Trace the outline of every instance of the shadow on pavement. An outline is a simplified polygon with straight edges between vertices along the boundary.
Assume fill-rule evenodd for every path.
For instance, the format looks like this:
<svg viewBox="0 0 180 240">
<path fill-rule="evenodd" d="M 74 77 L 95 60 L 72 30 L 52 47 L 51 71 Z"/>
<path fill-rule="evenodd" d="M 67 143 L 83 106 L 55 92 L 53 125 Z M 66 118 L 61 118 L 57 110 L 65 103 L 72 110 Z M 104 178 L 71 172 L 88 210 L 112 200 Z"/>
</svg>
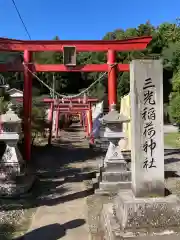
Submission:
<svg viewBox="0 0 180 240">
<path fill-rule="evenodd" d="M 46 240 L 57 240 L 65 236 L 67 230 L 77 228 L 85 224 L 87 222 L 83 219 L 76 219 L 71 221 L 70 221 L 61 225 L 59 224 L 53 224 L 41 227 L 25 234 L 24 236 L 18 238 L 14 238 L 14 240 L 41 240 L 39 239 Z"/>
</svg>

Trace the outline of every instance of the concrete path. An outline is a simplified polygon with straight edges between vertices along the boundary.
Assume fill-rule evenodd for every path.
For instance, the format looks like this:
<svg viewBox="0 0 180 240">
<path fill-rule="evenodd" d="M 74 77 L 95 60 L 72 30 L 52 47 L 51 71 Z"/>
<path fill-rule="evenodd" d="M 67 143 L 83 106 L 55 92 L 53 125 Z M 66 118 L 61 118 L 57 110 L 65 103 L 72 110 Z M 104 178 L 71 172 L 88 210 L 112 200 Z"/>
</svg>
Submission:
<svg viewBox="0 0 180 240">
<path fill-rule="evenodd" d="M 164 133 L 166 134 L 167 133 L 178 132 L 178 127 L 176 126 L 174 126 L 170 124 L 168 125 L 164 125 Z"/>
<path fill-rule="evenodd" d="M 87 146 L 83 133 L 80 128 L 77 132 L 76 128 L 73 128 L 73 131 L 61 133 L 61 142 L 55 145 L 50 149 L 42 151 L 36 156 L 37 160 L 36 168 L 40 178 L 39 188 L 39 192 L 37 196 L 37 205 L 39 206 L 34 216 L 29 230 L 24 237 L 25 240 L 59 240 L 90 240 L 88 225 L 87 224 L 87 209 L 86 198 L 90 193 L 85 188 L 82 175 L 85 168 L 88 167 L 86 163 L 91 157 L 91 150 Z"/>
<path fill-rule="evenodd" d="M 86 201 L 84 197 L 79 199 L 73 199 L 66 202 L 62 202 L 56 205 L 50 206 L 43 206 L 39 207 L 35 215 L 29 230 L 29 234 L 26 234 L 25 240 L 34 240 L 38 239 L 49 240 L 57 240 L 55 239 L 69 240 L 80 239 L 78 240 L 90 239 L 89 237 L 88 228 L 86 220 L 87 216 Z M 84 188 L 83 183 L 68 183 L 70 184 L 65 184 L 68 190 L 66 194 L 61 195 L 61 197 L 64 196 L 65 198 L 69 195 L 77 194 L 79 192 L 83 192 Z"/>
</svg>

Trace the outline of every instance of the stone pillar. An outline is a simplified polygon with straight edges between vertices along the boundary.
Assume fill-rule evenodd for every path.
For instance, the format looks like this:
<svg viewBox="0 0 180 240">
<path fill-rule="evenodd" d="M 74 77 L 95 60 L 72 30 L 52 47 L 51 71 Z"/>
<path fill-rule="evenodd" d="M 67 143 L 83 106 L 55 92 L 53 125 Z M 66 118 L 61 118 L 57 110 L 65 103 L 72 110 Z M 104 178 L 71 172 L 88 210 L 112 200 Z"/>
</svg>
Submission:
<svg viewBox="0 0 180 240">
<path fill-rule="evenodd" d="M 17 143 L 19 139 L 19 134 L 21 131 L 21 121 L 15 113 L 10 109 L 10 110 L 1 116 L 2 128 L 2 132 L 0 135 L 0 140 L 5 142 L 6 146 L 4 153 L 0 161 L 0 196 L 11 197 L 17 196 L 22 194 L 29 190 L 32 185 L 34 178 L 30 172 L 26 162 L 24 161 L 18 148 Z"/>
<path fill-rule="evenodd" d="M 96 193 L 102 193 L 106 192 L 108 195 L 108 192 L 112 194 L 112 193 L 116 193 L 120 188 L 130 188 L 131 186 L 131 173 L 129 169 L 128 168 L 126 160 L 118 144 L 119 140 L 125 137 L 125 135 L 122 131 L 122 126 L 123 122 L 126 122 L 130 120 L 120 114 L 114 109 L 112 109 L 108 114 L 104 116 L 102 120 L 106 127 L 104 132 L 100 132 L 100 136 L 102 136 L 108 139 L 110 143 L 105 157 L 102 163 L 102 165 L 100 169 L 101 175 L 100 173 L 101 179 L 100 177 L 101 182 L 99 184 L 100 189 L 96 189 Z"/>
<path fill-rule="evenodd" d="M 131 154 L 132 164 L 132 186 L 135 196 L 138 197 L 164 196 L 164 147 L 163 116 L 163 73 L 161 61 L 145 60 L 147 61 L 133 61 L 130 66 L 131 70 L 131 88 L 130 93 L 132 125 L 132 150 Z"/>
<path fill-rule="evenodd" d="M 103 206 L 101 217 L 101 223 L 104 233 L 104 239 L 109 240 L 120 240 L 124 239 L 131 240 L 167 240 L 171 239 L 176 240 L 180 240 L 180 201 L 178 196 L 170 194 L 167 196 L 164 195 L 164 155 L 163 132 L 163 68 L 161 60 L 135 60 L 131 62 L 130 71 L 130 76 L 131 92 L 130 90 L 131 104 L 132 132 L 131 156 L 132 166 L 132 190 L 120 191 L 112 204 L 107 204 Z"/>
</svg>

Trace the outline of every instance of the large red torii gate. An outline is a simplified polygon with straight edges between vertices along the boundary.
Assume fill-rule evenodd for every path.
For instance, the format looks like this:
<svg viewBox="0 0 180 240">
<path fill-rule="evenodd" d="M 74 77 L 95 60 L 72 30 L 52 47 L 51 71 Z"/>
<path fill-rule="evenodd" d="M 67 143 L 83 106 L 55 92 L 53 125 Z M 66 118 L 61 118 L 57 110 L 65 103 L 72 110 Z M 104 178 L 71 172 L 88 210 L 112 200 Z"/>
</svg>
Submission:
<svg viewBox="0 0 180 240">
<path fill-rule="evenodd" d="M 32 97 L 32 81 L 33 77 L 32 72 L 50 71 L 53 72 L 68 72 L 70 71 L 75 72 L 79 71 L 88 72 L 97 72 L 108 71 L 108 95 L 109 105 L 117 102 L 116 97 L 116 71 L 129 71 L 129 64 L 116 64 L 116 51 L 127 51 L 142 50 L 146 48 L 147 44 L 151 41 L 152 37 L 141 37 L 137 38 L 122 40 L 75 40 L 71 41 L 55 40 L 46 41 L 42 40 L 36 40 L 38 41 L 30 40 L 16 40 L 12 39 L 0 38 L 0 51 L 15 51 L 24 52 L 24 65 L 20 62 L 13 64 L 0 64 L 0 72 L 24 72 L 24 97 L 23 101 L 24 109 L 24 124 L 25 156 L 26 160 L 30 160 L 31 156 L 31 119 Z M 51 64 L 42 65 L 33 63 L 33 52 L 46 51 L 62 51 L 67 46 L 74 46 L 77 52 L 88 52 L 92 51 L 99 52 L 104 51 L 108 52 L 107 59 L 107 64 L 91 64 L 80 66 L 75 66 L 70 68 L 62 64 Z"/>
</svg>

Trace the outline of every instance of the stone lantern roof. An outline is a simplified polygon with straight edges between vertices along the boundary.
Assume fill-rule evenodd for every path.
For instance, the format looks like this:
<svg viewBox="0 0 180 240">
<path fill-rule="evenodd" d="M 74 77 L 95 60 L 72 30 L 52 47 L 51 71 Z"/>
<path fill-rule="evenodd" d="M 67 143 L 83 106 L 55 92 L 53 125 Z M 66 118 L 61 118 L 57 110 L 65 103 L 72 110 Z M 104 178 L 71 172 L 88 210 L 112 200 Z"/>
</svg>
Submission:
<svg viewBox="0 0 180 240">
<path fill-rule="evenodd" d="M 21 123 L 21 119 L 16 115 L 18 114 L 13 113 L 15 112 L 11 110 L 13 109 L 9 109 L 6 113 L 1 115 L 1 123 Z"/>
<path fill-rule="evenodd" d="M 121 114 L 116 110 L 111 110 L 110 112 L 103 117 L 102 122 L 106 124 L 112 124 L 110 123 L 114 124 L 112 123 L 116 124 L 119 123 L 128 122 L 131 120 L 125 116 L 122 114 Z"/>
</svg>

